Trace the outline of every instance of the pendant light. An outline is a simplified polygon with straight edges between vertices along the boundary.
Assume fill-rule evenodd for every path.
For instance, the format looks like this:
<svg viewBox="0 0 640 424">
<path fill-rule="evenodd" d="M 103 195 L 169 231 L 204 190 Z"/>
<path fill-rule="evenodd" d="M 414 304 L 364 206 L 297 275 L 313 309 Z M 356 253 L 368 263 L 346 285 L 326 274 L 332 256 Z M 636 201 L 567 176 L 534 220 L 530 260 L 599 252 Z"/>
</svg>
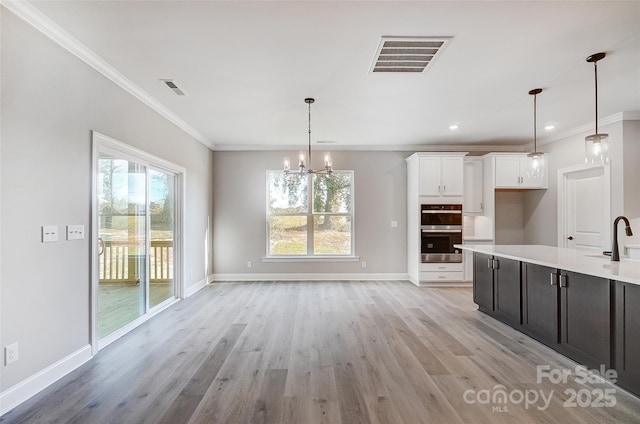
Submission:
<svg viewBox="0 0 640 424">
<path fill-rule="evenodd" d="M 308 162 L 305 161 L 305 152 L 300 150 L 298 162 L 298 171 L 291 171 L 290 162 L 288 157 L 284 157 L 284 173 L 287 175 L 316 174 L 332 174 L 332 160 L 329 152 L 325 153 L 324 160 L 324 168 L 320 170 L 313 170 L 311 166 L 311 105 L 316 100 L 312 98 L 307 98 L 303 101 L 308 104 Z"/>
<path fill-rule="evenodd" d="M 597 62 L 605 57 L 606 53 L 597 53 L 587 57 L 586 62 L 594 64 L 595 88 L 595 133 L 586 137 L 585 140 L 585 163 L 587 167 L 589 167 L 607 164 L 609 160 L 608 153 L 608 134 L 602 133 L 598 133 L 598 95 L 597 72 Z"/>
<path fill-rule="evenodd" d="M 541 93 L 543 90 L 539 88 L 528 91 L 528 95 L 533 95 L 534 104 L 533 119 L 534 148 L 532 152 L 528 154 L 529 162 L 527 170 L 527 176 L 530 178 L 539 178 L 543 176 L 545 163 L 544 162 L 544 153 L 537 151 L 537 95 Z"/>
</svg>

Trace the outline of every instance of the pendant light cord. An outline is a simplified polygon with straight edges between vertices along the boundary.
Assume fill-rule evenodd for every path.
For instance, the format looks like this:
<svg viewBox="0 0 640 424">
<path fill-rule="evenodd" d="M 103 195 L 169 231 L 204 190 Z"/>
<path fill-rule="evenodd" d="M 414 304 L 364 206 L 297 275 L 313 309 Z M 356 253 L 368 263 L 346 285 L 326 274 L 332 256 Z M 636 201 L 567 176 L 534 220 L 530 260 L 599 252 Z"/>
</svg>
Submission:
<svg viewBox="0 0 640 424">
<path fill-rule="evenodd" d="M 594 65 L 595 85 L 595 134 L 598 134 L 598 90 L 597 69 L 597 61 L 594 61 Z"/>
<path fill-rule="evenodd" d="M 534 108 L 533 113 L 533 118 L 534 147 L 533 151 L 530 155 L 540 155 L 537 151 L 537 95 L 543 91 L 540 87 L 529 91 L 528 95 L 533 95 Z"/>
<path fill-rule="evenodd" d="M 311 102 L 309 102 L 308 105 L 308 123 L 309 121 L 308 128 L 308 159 L 309 157 L 308 164 L 309 168 L 307 169 L 312 169 L 311 166 L 311 115 Z"/>
<path fill-rule="evenodd" d="M 538 152 L 537 151 L 537 123 L 537 94 L 534 94 L 534 153 Z"/>
</svg>

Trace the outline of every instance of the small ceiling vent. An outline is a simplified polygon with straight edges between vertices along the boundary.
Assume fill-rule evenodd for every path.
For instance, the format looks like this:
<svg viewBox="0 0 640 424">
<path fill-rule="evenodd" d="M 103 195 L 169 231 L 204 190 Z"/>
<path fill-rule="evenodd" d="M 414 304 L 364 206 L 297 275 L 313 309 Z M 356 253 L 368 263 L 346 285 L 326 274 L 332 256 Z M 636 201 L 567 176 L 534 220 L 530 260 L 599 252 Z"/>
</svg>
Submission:
<svg viewBox="0 0 640 424">
<path fill-rule="evenodd" d="M 370 71 L 374 73 L 419 73 L 424 71 L 435 59 L 440 53 L 452 37 L 407 37 L 383 36 L 380 41 Z"/>
<path fill-rule="evenodd" d="M 174 83 L 173 79 L 161 79 L 159 80 L 168 86 L 168 87 L 174 91 L 177 95 L 183 96 L 186 94 Z"/>
</svg>

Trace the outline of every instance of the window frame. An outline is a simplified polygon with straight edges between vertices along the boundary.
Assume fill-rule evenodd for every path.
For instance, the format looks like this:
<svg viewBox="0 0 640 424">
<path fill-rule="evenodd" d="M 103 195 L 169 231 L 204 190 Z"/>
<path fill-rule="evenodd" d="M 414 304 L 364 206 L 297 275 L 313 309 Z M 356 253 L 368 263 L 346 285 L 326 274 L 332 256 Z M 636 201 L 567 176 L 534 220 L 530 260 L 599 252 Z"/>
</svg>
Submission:
<svg viewBox="0 0 640 424">
<path fill-rule="evenodd" d="M 266 170 L 265 206 L 266 248 L 266 255 L 262 259 L 266 262 L 278 262 L 331 261 L 356 261 L 360 259 L 355 255 L 355 175 L 353 170 L 334 170 L 333 174 L 346 174 L 350 176 L 351 182 L 351 195 L 349 208 L 350 212 L 314 212 L 313 207 L 313 179 L 316 174 L 307 174 L 303 176 L 307 179 L 308 188 L 307 191 L 307 212 L 276 213 L 270 213 L 270 174 L 284 174 L 283 170 Z M 271 228 L 270 224 L 272 216 L 303 216 L 307 218 L 307 254 L 295 255 L 271 254 Z M 350 218 L 350 253 L 344 254 L 316 254 L 314 251 L 314 238 L 315 234 L 314 225 L 314 218 L 317 216 L 345 216 Z"/>
</svg>

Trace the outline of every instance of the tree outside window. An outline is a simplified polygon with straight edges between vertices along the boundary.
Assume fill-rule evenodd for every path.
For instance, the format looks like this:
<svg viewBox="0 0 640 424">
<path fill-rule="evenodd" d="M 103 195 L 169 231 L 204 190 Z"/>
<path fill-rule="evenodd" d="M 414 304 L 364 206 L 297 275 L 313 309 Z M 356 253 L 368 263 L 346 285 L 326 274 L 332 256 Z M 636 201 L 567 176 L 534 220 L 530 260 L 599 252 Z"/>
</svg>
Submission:
<svg viewBox="0 0 640 424">
<path fill-rule="evenodd" d="M 353 255 L 353 171 L 335 171 L 330 175 L 309 174 L 297 175 L 287 175 L 280 171 L 268 171 L 267 180 L 267 188 L 268 256 L 342 256 Z"/>
</svg>

